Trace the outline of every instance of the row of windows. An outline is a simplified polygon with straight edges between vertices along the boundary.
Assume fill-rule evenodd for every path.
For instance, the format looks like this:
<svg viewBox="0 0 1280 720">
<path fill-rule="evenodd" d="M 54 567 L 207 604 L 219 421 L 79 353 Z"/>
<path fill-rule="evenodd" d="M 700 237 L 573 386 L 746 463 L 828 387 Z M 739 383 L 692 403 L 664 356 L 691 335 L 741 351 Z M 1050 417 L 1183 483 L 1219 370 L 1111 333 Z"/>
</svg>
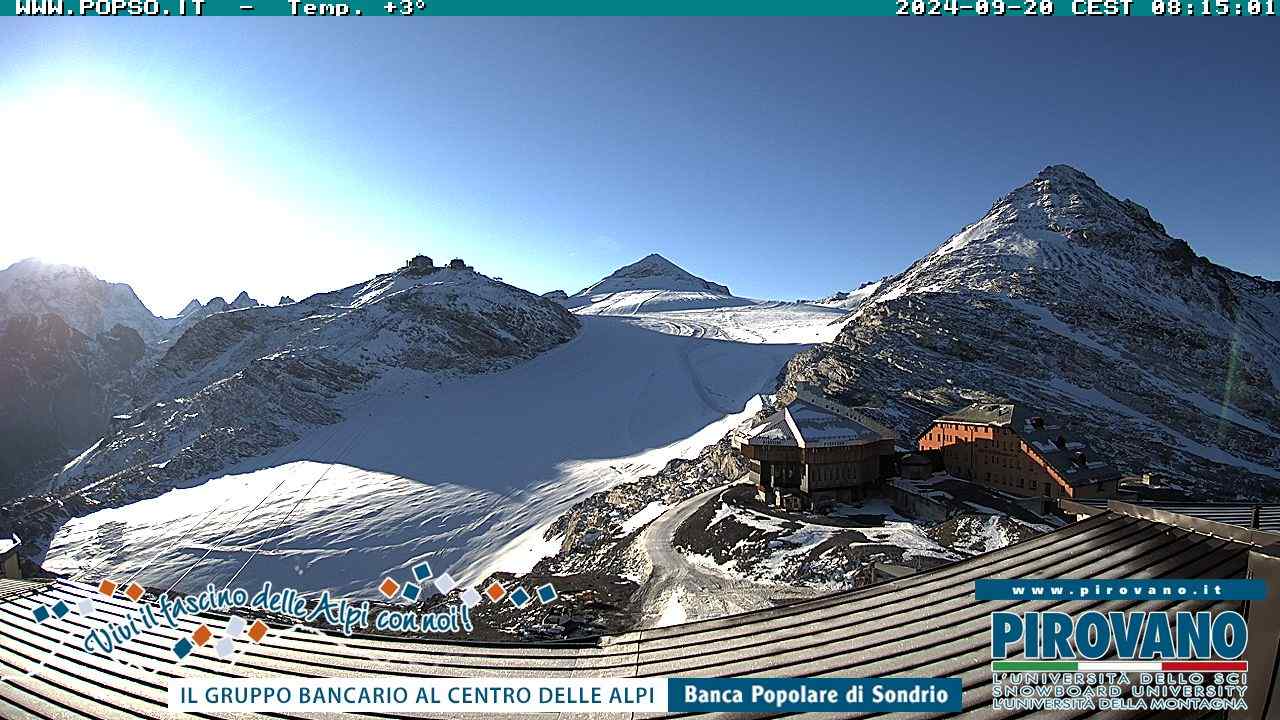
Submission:
<svg viewBox="0 0 1280 720">
<path fill-rule="evenodd" d="M 1012 480 L 1007 480 L 998 477 L 993 479 L 990 472 L 986 472 L 985 478 L 988 483 L 995 485 L 1001 485 L 1012 488 L 1016 486 L 1021 489 L 1034 491 L 1038 488 L 1035 480 L 1029 481 L 1022 477 L 1017 478 L 1016 483 Z M 1045 480 L 1040 488 L 1044 496 L 1050 496 L 1052 489 L 1052 483 Z"/>
<path fill-rule="evenodd" d="M 1021 449 L 1021 440 L 1016 436 L 995 439 L 976 437 L 950 432 L 944 430 L 931 430 L 926 436 L 926 441 L 932 443 L 950 444 L 957 442 L 972 442 L 977 444 L 981 447 L 992 448 L 1014 451 Z"/>
</svg>

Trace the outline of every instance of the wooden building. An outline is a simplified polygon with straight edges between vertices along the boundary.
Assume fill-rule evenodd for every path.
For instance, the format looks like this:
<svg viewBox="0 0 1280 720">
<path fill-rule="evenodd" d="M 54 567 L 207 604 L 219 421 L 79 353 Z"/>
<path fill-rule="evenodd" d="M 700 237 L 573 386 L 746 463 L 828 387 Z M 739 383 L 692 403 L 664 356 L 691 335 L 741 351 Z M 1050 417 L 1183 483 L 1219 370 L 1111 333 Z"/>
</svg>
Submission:
<svg viewBox="0 0 1280 720">
<path fill-rule="evenodd" d="M 1082 498 L 1111 496 L 1118 488 L 1121 473 L 1109 462 L 1091 453 L 1087 443 L 1062 423 L 1013 404 L 973 404 L 955 413 L 938 418 L 917 440 L 920 451 L 940 451 L 946 469 L 950 474 L 1014 495 L 1053 498 Z"/>
<path fill-rule="evenodd" d="M 822 510 L 837 502 L 851 502 L 867 496 L 893 469 L 896 433 L 856 410 L 831 401 L 814 392 L 800 388 L 794 401 L 745 433 L 734 438 L 734 445 L 747 460 L 752 481 L 756 484 L 758 496 L 763 502 L 793 510 L 811 509 Z"/>
</svg>

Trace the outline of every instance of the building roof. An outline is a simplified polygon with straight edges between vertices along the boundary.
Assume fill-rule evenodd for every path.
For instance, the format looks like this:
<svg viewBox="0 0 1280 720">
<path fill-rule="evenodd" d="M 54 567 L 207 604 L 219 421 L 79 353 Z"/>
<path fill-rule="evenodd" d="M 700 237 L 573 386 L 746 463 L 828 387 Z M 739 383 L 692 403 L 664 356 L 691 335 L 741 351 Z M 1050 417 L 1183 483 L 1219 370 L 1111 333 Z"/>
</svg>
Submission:
<svg viewBox="0 0 1280 720">
<path fill-rule="evenodd" d="M 788 425 L 802 447 L 824 447 L 859 444 L 873 442 L 883 439 L 880 432 L 860 422 L 801 400 L 796 400 L 784 409 Z"/>
<path fill-rule="evenodd" d="M 748 444 L 799 447 L 832 447 L 863 444 L 883 440 L 897 440 L 897 434 L 856 409 L 845 406 L 802 388 L 798 388 L 796 398 L 782 410 L 770 416 L 763 422 L 745 433 L 742 440 Z"/>
<path fill-rule="evenodd" d="M 1280 505 L 1274 504 L 1172 502 L 1158 501 L 1135 501 L 1124 504 L 1164 512 L 1198 518 L 1219 523 L 1280 534 Z M 1087 509 L 1087 514 L 1097 514 L 1106 511 L 1113 500 L 1105 498 L 1091 498 L 1071 501 L 1063 506 L 1064 511 L 1077 513 L 1082 509 Z"/>
<path fill-rule="evenodd" d="M 765 445 L 798 447 L 798 443 L 787 424 L 785 414 L 778 412 L 768 417 L 765 421 L 748 431 L 745 436 L 746 443 L 754 445 Z"/>
<path fill-rule="evenodd" d="M 151 628 L 115 651 L 130 665 L 83 651 L 77 640 L 89 627 L 78 613 L 40 625 L 31 614 L 37 605 L 95 597 L 100 620 L 123 618 L 133 605 L 126 600 L 101 598 L 92 585 L 66 581 L 46 585 L 28 581 L 0 581 L 0 670 L 7 678 L 0 686 L 0 716 L 79 718 L 122 717 L 167 718 L 167 681 L 179 676 L 344 676 L 511 677 L 591 675 L 596 677 L 875 676 L 960 677 L 964 686 L 962 718 L 1013 717 L 1018 712 L 991 708 L 990 614 L 994 609 L 1079 611 L 1094 606 L 1092 601 L 979 602 L 974 599 L 974 580 L 994 577 L 1241 578 L 1246 571 L 1250 542 L 1197 530 L 1192 522 L 1150 520 L 1118 507 L 1063 528 L 981 556 L 862 589 L 711 620 L 568 643 L 471 643 L 362 636 L 343 639 L 274 629 L 260 644 L 243 643 L 234 664 L 219 660 L 207 649 L 198 650 L 180 664 L 172 662 L 172 645 L 204 622 L 220 637 L 228 619 L 220 615 L 183 619 L 180 629 Z M 1166 611 L 1240 608 L 1240 602 L 1209 603 L 1168 598 L 1134 603 L 1131 609 Z M 1083 711 L 1055 711 L 1054 718 L 1118 718 L 1129 714 Z"/>
<path fill-rule="evenodd" d="M 1089 444 L 1054 417 L 1036 413 L 1025 406 L 1012 404 L 975 403 L 956 412 L 938 418 L 935 422 L 955 422 L 1006 427 L 1014 431 L 1044 459 L 1068 485 L 1075 487 L 1119 479 L 1120 471 L 1106 459 L 1092 453 Z"/>
<path fill-rule="evenodd" d="M 1013 404 L 975 403 L 955 412 L 940 417 L 934 422 L 954 422 L 1002 426 L 1012 425 L 1018 406 Z"/>
</svg>

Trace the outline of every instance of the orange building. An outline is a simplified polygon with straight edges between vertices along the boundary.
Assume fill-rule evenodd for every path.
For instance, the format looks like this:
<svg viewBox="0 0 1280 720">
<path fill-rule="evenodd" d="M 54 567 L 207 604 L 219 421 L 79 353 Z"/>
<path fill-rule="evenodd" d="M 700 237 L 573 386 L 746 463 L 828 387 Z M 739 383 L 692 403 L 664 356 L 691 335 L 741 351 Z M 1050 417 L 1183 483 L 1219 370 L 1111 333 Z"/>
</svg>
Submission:
<svg viewBox="0 0 1280 720">
<path fill-rule="evenodd" d="M 1107 461 L 1091 456 L 1088 446 L 1081 438 L 1072 436 L 1062 424 L 1013 404 L 974 404 L 955 413 L 938 418 L 917 440 L 920 451 L 940 451 L 946 470 L 953 475 L 1015 495 L 1054 498 L 1087 498 L 1113 495 L 1118 488 L 1120 472 Z"/>
</svg>

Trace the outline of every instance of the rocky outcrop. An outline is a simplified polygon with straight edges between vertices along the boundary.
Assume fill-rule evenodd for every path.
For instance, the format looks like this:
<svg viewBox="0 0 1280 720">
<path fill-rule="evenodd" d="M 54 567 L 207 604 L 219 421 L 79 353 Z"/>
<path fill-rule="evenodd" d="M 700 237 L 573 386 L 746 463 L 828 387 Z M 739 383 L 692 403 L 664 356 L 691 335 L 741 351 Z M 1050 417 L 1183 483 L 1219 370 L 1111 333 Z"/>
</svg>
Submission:
<svg viewBox="0 0 1280 720">
<path fill-rule="evenodd" d="M 177 483 L 206 477 L 239 460 L 259 456 L 295 440 L 303 431 L 342 420 L 343 398 L 366 387 L 370 381 L 393 369 L 460 375 L 494 371 L 514 365 L 573 337 L 580 326 L 576 317 L 557 304 L 467 270 L 426 278 L 401 270 L 361 284 L 281 306 L 257 306 L 213 314 L 193 324 L 137 379 L 134 409 L 118 415 L 106 429 L 102 441 L 60 472 L 54 480 L 64 498 L 57 507 L 91 507 L 133 501 L 162 492 Z"/>
<path fill-rule="evenodd" d="M 42 475 L 61 465 L 105 434 L 112 410 L 126 400 L 118 392 L 144 355 L 144 342 L 136 330 L 119 324 L 93 338 L 69 326 L 60 315 L 10 315 L 0 329 L 0 439 L 0 500 L 24 493 Z"/>
<path fill-rule="evenodd" d="M 1060 415 L 1089 435 L 1114 463 L 1129 472 L 1150 472 L 1170 478 L 1190 496 L 1222 500 L 1280 497 L 1280 284 L 1234 272 L 1196 255 L 1184 241 L 1170 237 L 1140 204 L 1111 197 L 1084 173 L 1066 166 L 1053 166 L 994 204 L 989 213 L 865 298 L 835 341 L 799 355 L 789 363 L 786 385 L 811 381 L 850 404 L 878 406 L 880 418 L 913 439 L 932 418 L 975 401 L 1011 398 Z"/>
</svg>

